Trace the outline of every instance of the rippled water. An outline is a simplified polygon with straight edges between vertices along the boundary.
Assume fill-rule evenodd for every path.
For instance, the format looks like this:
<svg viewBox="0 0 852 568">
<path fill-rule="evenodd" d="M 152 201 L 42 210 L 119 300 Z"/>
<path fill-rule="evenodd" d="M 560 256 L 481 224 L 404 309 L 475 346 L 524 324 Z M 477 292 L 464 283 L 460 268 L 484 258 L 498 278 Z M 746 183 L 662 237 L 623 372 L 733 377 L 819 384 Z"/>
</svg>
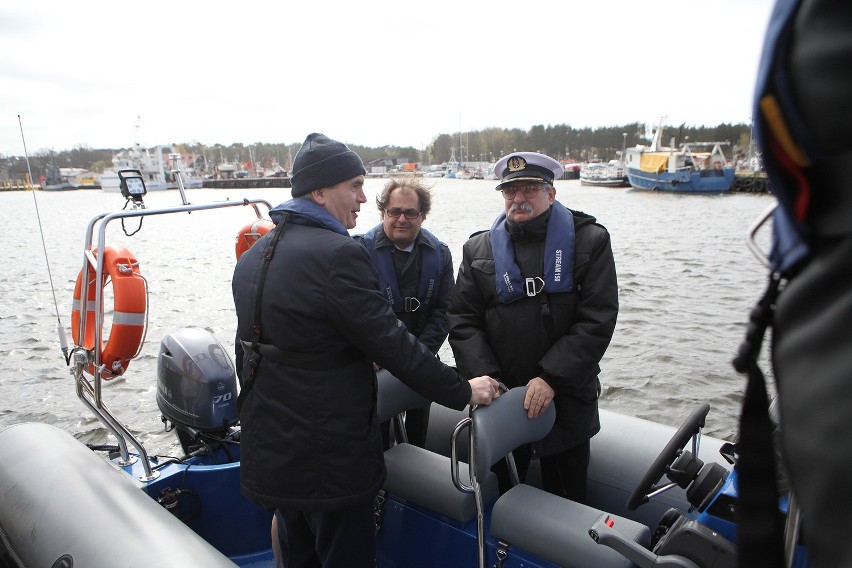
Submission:
<svg viewBox="0 0 852 568">
<path fill-rule="evenodd" d="M 603 407 L 677 426 L 699 402 L 711 403 L 707 432 L 720 438 L 734 439 L 745 381 L 729 364 L 744 333 L 747 313 L 764 288 L 766 273 L 744 245 L 748 226 L 774 199 L 769 195 L 737 194 L 712 196 L 676 195 L 580 186 L 576 180 L 557 182 L 557 198 L 569 207 L 595 215 L 611 233 L 619 280 L 621 310 L 612 343 L 602 363 Z M 53 422 L 87 442 L 108 442 L 106 431 L 79 401 L 59 347 L 56 310 L 50 274 L 60 321 L 68 330 L 74 281 L 82 264 L 84 232 L 95 214 L 122 209 L 123 201 L 119 194 L 84 190 L 68 192 L 0 192 L 0 244 L 6 255 L 0 271 L 0 427 L 23 421 Z M 135 253 L 151 290 L 148 339 L 139 358 L 131 363 L 127 376 L 105 384 L 104 401 L 152 451 L 170 451 L 173 435 L 163 433 L 155 398 L 156 358 L 161 336 L 185 325 L 207 328 L 231 351 L 235 322 L 230 283 L 234 262 L 234 240 L 237 230 L 254 216 L 250 209 L 238 207 L 227 210 L 146 218 L 136 236 L 125 237 L 119 223 L 111 223 L 106 241 L 123 244 Z M 488 228 L 503 206 L 492 180 L 434 180 L 433 210 L 424 224 L 449 245 L 457 268 L 462 246 L 471 232 Z M 289 197 L 289 190 L 191 190 L 186 194 L 192 203 L 260 197 L 275 205 Z M 368 198 L 353 234 L 366 231 L 379 220 L 373 199 L 385 180 L 369 179 L 366 190 Z M 151 193 L 145 198 L 149 208 L 176 206 L 180 203 L 177 191 Z M 48 274 L 39 226 L 40 217 L 50 270 Z M 453 353 L 445 343 L 440 357 L 451 361 Z M 137 229 L 138 220 L 127 220 L 127 233 Z"/>
</svg>

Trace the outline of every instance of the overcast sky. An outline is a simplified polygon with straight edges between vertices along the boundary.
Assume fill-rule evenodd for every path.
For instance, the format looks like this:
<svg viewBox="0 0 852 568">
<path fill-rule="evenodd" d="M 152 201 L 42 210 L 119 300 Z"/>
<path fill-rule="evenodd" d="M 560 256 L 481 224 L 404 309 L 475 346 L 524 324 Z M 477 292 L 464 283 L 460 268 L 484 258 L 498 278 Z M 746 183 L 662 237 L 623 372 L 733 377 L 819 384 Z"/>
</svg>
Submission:
<svg viewBox="0 0 852 568">
<path fill-rule="evenodd" d="M 756 69 L 773 0 L 553 0 L 433 0 L 426 2 L 313 0 L 163 1 L 155 0 L 5 0 L 0 8 L 0 155 L 23 155 L 19 114 L 28 151 L 127 147 L 137 141 L 146 146 L 194 141 L 206 143 L 300 142 L 313 130 L 353 144 L 425 147 L 438 134 L 494 127 L 528 129 L 534 125 L 567 124 L 576 128 L 665 120 L 667 124 L 711 125 L 749 122 Z"/>
</svg>

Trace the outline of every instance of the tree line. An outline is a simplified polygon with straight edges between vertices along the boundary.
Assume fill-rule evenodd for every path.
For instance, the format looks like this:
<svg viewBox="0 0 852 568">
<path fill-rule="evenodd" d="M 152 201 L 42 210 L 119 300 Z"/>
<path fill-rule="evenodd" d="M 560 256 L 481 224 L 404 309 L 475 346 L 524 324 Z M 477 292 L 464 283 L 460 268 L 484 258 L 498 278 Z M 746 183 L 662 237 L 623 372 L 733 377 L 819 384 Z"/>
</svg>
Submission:
<svg viewBox="0 0 852 568">
<path fill-rule="evenodd" d="M 371 147 L 349 144 L 350 148 L 358 154 L 365 163 L 382 159 L 427 164 L 438 164 L 453 160 L 460 162 L 492 162 L 513 151 L 537 151 L 561 160 L 582 162 L 597 159 L 605 161 L 616 158 L 623 148 L 649 143 L 651 132 L 637 122 L 616 126 L 577 129 L 566 125 L 535 125 L 528 130 L 492 128 L 476 131 L 439 134 L 426 148 L 391 146 Z M 205 145 L 198 142 L 173 144 L 180 154 L 193 154 L 199 157 L 201 169 L 211 169 L 220 162 L 239 163 L 253 162 L 267 166 L 275 162 L 286 169 L 302 143 L 258 143 L 247 145 L 237 143 L 226 146 L 221 144 Z M 39 150 L 29 157 L 34 178 L 38 179 L 51 165 L 63 168 L 81 168 L 98 173 L 112 168 L 112 157 L 119 149 L 96 149 L 80 146 L 67 151 Z M 676 126 L 663 126 L 663 142 L 667 145 L 672 137 L 678 145 L 686 141 L 725 141 L 731 144 L 732 159 L 745 156 L 752 131 L 748 124 L 723 124 L 713 127 L 682 125 Z M 5 166 L 11 179 L 22 179 L 28 170 L 24 156 L 0 157 L 0 166 Z"/>
</svg>

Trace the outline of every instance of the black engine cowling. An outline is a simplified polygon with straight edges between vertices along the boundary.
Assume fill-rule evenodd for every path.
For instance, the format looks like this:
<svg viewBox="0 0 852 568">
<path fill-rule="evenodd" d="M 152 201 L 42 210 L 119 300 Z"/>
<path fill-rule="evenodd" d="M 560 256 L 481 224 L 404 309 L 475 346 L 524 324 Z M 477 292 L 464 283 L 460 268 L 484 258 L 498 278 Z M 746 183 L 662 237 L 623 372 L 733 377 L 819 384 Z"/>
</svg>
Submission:
<svg viewBox="0 0 852 568">
<path fill-rule="evenodd" d="M 206 435 L 217 440 L 227 436 L 238 420 L 236 405 L 238 394 L 236 372 L 231 358 L 218 340 L 207 331 L 199 328 L 183 328 L 163 337 L 158 355 L 157 374 L 157 403 L 164 420 L 176 427 L 184 451 L 188 454 L 199 439 Z"/>
</svg>

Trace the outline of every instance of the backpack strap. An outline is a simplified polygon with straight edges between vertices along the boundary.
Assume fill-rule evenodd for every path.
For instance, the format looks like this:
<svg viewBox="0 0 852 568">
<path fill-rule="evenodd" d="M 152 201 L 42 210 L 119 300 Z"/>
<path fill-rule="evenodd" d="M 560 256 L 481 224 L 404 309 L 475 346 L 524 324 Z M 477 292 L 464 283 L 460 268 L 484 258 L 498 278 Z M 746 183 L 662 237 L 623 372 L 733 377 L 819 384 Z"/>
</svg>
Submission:
<svg viewBox="0 0 852 568">
<path fill-rule="evenodd" d="M 772 325 L 774 311 L 782 278 L 778 272 L 773 272 L 764 295 L 750 313 L 750 319 L 745 338 L 733 363 L 737 372 L 747 374 L 748 378 L 741 416 L 738 449 L 739 458 L 735 467 L 738 475 L 739 518 L 737 523 L 738 557 L 739 566 L 761 566 L 777 568 L 784 567 L 784 521 L 778 507 L 778 488 L 773 439 L 774 426 L 769 415 L 769 405 L 764 376 L 757 362 L 766 330 Z"/>
<path fill-rule="evenodd" d="M 266 277 L 276 247 L 281 237 L 290 213 L 284 212 L 269 241 L 263 254 L 263 264 L 255 292 L 255 307 L 253 317 L 251 346 L 248 352 L 249 375 L 245 378 L 243 386 L 238 396 L 236 406 L 238 417 L 243 403 L 254 384 L 256 372 L 262 357 L 259 346 L 262 329 L 260 324 L 262 307 L 262 300 Z"/>
</svg>

